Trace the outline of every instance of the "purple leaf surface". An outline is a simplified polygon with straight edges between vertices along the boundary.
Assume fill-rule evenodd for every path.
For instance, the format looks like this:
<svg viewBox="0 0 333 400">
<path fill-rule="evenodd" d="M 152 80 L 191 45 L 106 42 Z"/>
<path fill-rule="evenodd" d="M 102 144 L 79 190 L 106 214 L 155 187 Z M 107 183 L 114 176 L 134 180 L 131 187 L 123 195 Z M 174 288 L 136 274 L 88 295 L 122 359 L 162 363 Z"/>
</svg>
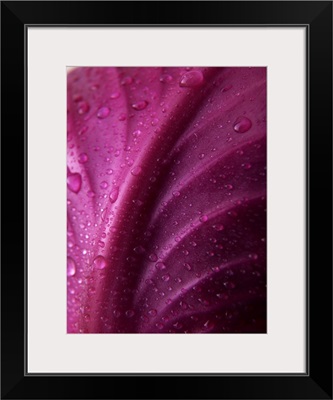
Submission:
<svg viewBox="0 0 333 400">
<path fill-rule="evenodd" d="M 68 132 L 67 179 L 68 195 L 67 320 L 69 333 L 231 333 L 266 332 L 266 68 L 78 68 L 68 74 Z"/>
</svg>

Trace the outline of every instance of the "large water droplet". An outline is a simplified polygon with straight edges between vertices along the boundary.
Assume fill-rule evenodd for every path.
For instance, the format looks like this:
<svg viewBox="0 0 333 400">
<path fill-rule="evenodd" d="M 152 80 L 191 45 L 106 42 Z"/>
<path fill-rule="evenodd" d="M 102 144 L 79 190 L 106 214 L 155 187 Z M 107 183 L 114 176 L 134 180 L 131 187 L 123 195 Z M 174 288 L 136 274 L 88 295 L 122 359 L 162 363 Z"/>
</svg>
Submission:
<svg viewBox="0 0 333 400">
<path fill-rule="evenodd" d="M 133 249 L 136 254 L 144 254 L 146 250 L 145 249 L 143 246 L 139 245 L 140 246 L 137 246 Z"/>
<path fill-rule="evenodd" d="M 88 160 L 88 155 L 85 153 L 81 153 L 78 157 L 78 162 L 82 164 L 86 163 Z"/>
<path fill-rule="evenodd" d="M 130 318 L 134 316 L 135 313 L 134 310 L 130 309 L 131 310 L 127 310 L 125 313 L 126 317 Z"/>
<path fill-rule="evenodd" d="M 100 184 L 100 188 L 102 189 L 106 189 L 108 187 L 108 183 L 106 181 L 102 181 Z"/>
<path fill-rule="evenodd" d="M 157 310 L 156 309 L 152 309 L 148 311 L 148 314 L 153 317 L 157 315 Z"/>
<path fill-rule="evenodd" d="M 105 269 L 105 268 L 107 265 L 107 263 L 104 257 L 100 255 L 94 259 L 93 264 L 95 269 L 99 269 L 100 270 Z"/>
<path fill-rule="evenodd" d="M 89 104 L 85 101 L 82 101 L 78 103 L 77 111 L 79 115 L 82 115 L 88 112 L 90 108 Z"/>
<path fill-rule="evenodd" d="M 155 253 L 151 253 L 148 258 L 150 258 L 148 259 L 152 262 L 156 262 L 158 259 L 157 255 Z"/>
<path fill-rule="evenodd" d="M 132 104 L 132 108 L 137 111 L 139 111 L 143 110 L 147 107 L 148 103 L 147 101 L 143 100 L 144 101 L 139 101 Z"/>
<path fill-rule="evenodd" d="M 80 174 L 78 173 L 74 173 L 67 176 L 67 185 L 68 189 L 75 193 L 77 193 L 80 191 L 82 183 L 82 178 Z"/>
<path fill-rule="evenodd" d="M 116 91 L 116 92 L 111 93 L 110 98 L 112 99 L 116 99 L 120 97 L 120 92 Z"/>
<path fill-rule="evenodd" d="M 251 120 L 246 117 L 242 116 L 242 117 L 237 118 L 233 126 L 234 131 L 240 133 L 244 133 L 248 131 L 251 128 L 252 124 Z"/>
<path fill-rule="evenodd" d="M 170 280 L 170 274 L 166 274 L 162 276 L 162 280 L 166 282 Z"/>
<path fill-rule="evenodd" d="M 199 70 L 195 70 L 186 73 L 183 75 L 179 84 L 180 87 L 186 87 L 190 88 L 195 87 L 201 85 L 204 79 L 202 72 Z"/>
<path fill-rule="evenodd" d="M 156 269 L 161 270 L 162 270 L 166 269 L 166 265 L 162 262 L 159 262 L 155 264 Z"/>
<path fill-rule="evenodd" d="M 116 202 L 116 201 L 118 198 L 119 193 L 119 189 L 118 187 L 114 187 L 109 196 L 110 202 L 112 203 Z"/>
<path fill-rule="evenodd" d="M 131 171 L 131 173 L 133 176 L 137 176 L 142 172 L 142 168 L 139 166 L 134 167 Z"/>
<path fill-rule="evenodd" d="M 74 276 L 76 272 L 76 264 L 74 260 L 70 257 L 67 257 L 67 276 L 70 277 Z"/>
<path fill-rule="evenodd" d="M 110 109 L 108 107 L 104 106 L 100 108 L 99 109 L 97 112 L 97 116 L 99 119 L 103 119 L 107 117 L 110 113 Z"/>
</svg>

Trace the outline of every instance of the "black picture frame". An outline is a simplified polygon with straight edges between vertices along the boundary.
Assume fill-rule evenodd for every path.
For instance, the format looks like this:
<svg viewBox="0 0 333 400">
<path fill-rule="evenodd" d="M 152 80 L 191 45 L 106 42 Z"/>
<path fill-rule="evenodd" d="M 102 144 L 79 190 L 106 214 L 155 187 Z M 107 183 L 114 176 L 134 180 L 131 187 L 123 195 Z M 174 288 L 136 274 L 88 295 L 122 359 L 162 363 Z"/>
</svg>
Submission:
<svg viewBox="0 0 333 400">
<path fill-rule="evenodd" d="M 192 399 L 332 399 L 332 211 L 332 1 L 326 1 L 194 2 L 117 2 L 110 1 L 92 2 L 27 2 L 3 1 L 1 5 L 2 104 L 1 119 L 2 178 L 1 307 L 1 398 L 6 399 L 97 399 L 111 398 L 128 399 L 179 398 Z M 26 313 L 27 233 L 26 84 L 26 29 L 33 25 L 59 25 L 70 26 L 77 25 L 192 25 L 196 26 L 213 25 L 235 25 L 272 26 L 294 25 L 307 27 L 307 49 L 307 105 L 308 109 L 307 132 L 307 313 L 307 372 L 303 374 L 277 374 L 149 375 L 92 375 L 86 374 L 64 375 L 49 374 L 39 375 L 26 373 Z"/>
</svg>

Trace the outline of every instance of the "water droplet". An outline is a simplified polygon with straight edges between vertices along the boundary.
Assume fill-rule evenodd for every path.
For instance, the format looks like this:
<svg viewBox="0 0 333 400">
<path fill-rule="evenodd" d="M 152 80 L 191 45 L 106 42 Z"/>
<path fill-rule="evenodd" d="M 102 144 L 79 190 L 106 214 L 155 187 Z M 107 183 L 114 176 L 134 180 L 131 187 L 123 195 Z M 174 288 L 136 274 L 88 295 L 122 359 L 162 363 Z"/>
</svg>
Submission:
<svg viewBox="0 0 333 400">
<path fill-rule="evenodd" d="M 87 193 L 87 196 L 90 198 L 94 198 L 95 197 L 95 193 L 93 191 L 89 190 Z"/>
<path fill-rule="evenodd" d="M 134 79 L 130 76 L 127 76 L 123 78 L 121 82 L 121 85 L 128 85 L 132 84 L 133 80 Z"/>
<path fill-rule="evenodd" d="M 213 329 L 215 325 L 214 322 L 213 322 L 209 320 L 208 320 L 204 323 L 203 327 L 205 330 L 209 330 Z"/>
<path fill-rule="evenodd" d="M 110 202 L 112 203 L 116 202 L 116 201 L 118 198 L 119 193 L 119 189 L 118 187 L 114 187 L 109 196 Z"/>
<path fill-rule="evenodd" d="M 157 315 L 157 310 L 156 309 L 152 309 L 148 311 L 148 314 L 153 317 Z"/>
<path fill-rule="evenodd" d="M 235 286 L 235 283 L 228 281 L 226 282 L 224 282 L 224 287 L 225 285 L 226 289 L 230 289 L 230 290 L 235 288 L 236 284 Z"/>
<path fill-rule="evenodd" d="M 171 194 L 175 197 L 179 197 L 180 196 L 180 192 L 179 191 L 175 191 Z"/>
<path fill-rule="evenodd" d="M 85 153 L 81 153 L 78 157 L 78 162 L 82 164 L 86 163 L 88 160 L 88 155 Z"/>
<path fill-rule="evenodd" d="M 139 318 L 142 318 L 140 319 L 146 323 L 150 321 L 149 320 L 148 316 L 144 315 L 143 315 Z"/>
<path fill-rule="evenodd" d="M 99 119 L 103 119 L 107 117 L 110 113 L 110 109 L 108 107 L 104 106 L 100 108 L 99 109 L 97 112 L 97 116 Z"/>
<path fill-rule="evenodd" d="M 116 91 L 116 92 L 111 93 L 110 98 L 112 99 L 116 99 L 120 97 L 120 92 Z"/>
<path fill-rule="evenodd" d="M 206 215 L 204 215 L 200 217 L 200 221 L 202 222 L 206 222 L 208 220 L 208 216 Z"/>
<path fill-rule="evenodd" d="M 224 230 L 224 226 L 221 224 L 217 224 L 219 225 L 213 225 L 213 228 L 217 231 L 223 231 Z"/>
<path fill-rule="evenodd" d="M 127 310 L 125 313 L 126 317 L 130 318 L 134 316 L 135 313 L 134 310 L 130 309 L 131 310 Z"/>
<path fill-rule="evenodd" d="M 201 85 L 204 79 L 203 76 L 202 72 L 199 70 L 194 70 L 184 74 L 179 84 L 180 87 L 186 87 L 190 88 L 195 87 Z"/>
<path fill-rule="evenodd" d="M 191 265 L 187 263 L 184 263 L 184 266 L 186 270 L 191 271 L 192 269 Z"/>
<path fill-rule="evenodd" d="M 202 159 L 206 156 L 204 155 L 206 154 L 203 153 L 199 154 L 198 158 L 199 156 L 199 159 Z"/>
<path fill-rule="evenodd" d="M 248 257 L 253 260 L 257 260 L 258 259 L 258 255 L 254 253 L 251 254 L 250 253 Z"/>
<path fill-rule="evenodd" d="M 139 101 L 132 104 L 132 108 L 137 111 L 139 111 L 143 110 L 147 107 L 148 103 L 147 101 L 143 100 L 144 101 Z"/>
<path fill-rule="evenodd" d="M 94 84 L 92 85 L 91 85 L 90 89 L 93 91 L 97 90 L 99 88 L 99 84 Z"/>
<path fill-rule="evenodd" d="M 173 79 L 171 75 L 167 74 L 163 74 L 160 78 L 160 82 L 165 83 L 170 83 Z"/>
<path fill-rule="evenodd" d="M 131 171 L 131 173 L 133 176 L 137 176 L 142 172 L 142 168 L 139 166 L 134 167 Z"/>
<path fill-rule="evenodd" d="M 252 165 L 249 163 L 244 163 L 246 164 L 242 164 L 242 167 L 247 170 L 251 169 Z"/>
<path fill-rule="evenodd" d="M 162 280 L 166 282 L 170 280 L 170 274 L 166 274 L 162 276 Z"/>
<path fill-rule="evenodd" d="M 248 131 L 251 128 L 252 124 L 251 120 L 246 117 L 242 116 L 242 117 L 237 118 L 233 126 L 234 131 L 240 133 L 244 133 Z"/>
<path fill-rule="evenodd" d="M 78 103 L 77 111 L 79 115 L 82 115 L 88 112 L 90 108 L 89 104 L 85 101 L 82 101 Z"/>
<path fill-rule="evenodd" d="M 160 330 L 162 330 L 164 327 L 165 326 L 161 323 L 156 323 L 156 327 Z"/>
<path fill-rule="evenodd" d="M 132 132 L 133 137 L 137 138 L 138 137 L 142 134 L 141 130 L 136 130 Z"/>
<path fill-rule="evenodd" d="M 201 304 L 205 306 L 209 306 L 210 304 L 210 302 L 206 299 L 198 298 L 198 300 Z"/>
<path fill-rule="evenodd" d="M 144 254 L 146 250 L 145 249 L 144 247 L 140 245 L 141 246 L 138 246 L 133 249 L 136 254 Z"/>
<path fill-rule="evenodd" d="M 70 277 L 74 276 L 76 272 L 76 264 L 74 260 L 70 257 L 67 257 L 67 276 Z"/>
<path fill-rule="evenodd" d="M 102 181 L 100 185 L 101 190 L 102 189 L 106 189 L 108 187 L 108 183 L 106 181 Z"/>
<path fill-rule="evenodd" d="M 82 183 L 82 178 L 80 174 L 78 173 L 72 173 L 74 174 L 70 174 L 67 178 L 67 186 L 72 192 L 77 193 L 80 191 Z"/>
<path fill-rule="evenodd" d="M 89 127 L 85 126 L 81 128 L 78 133 L 79 136 L 83 135 L 88 129 L 88 128 Z"/>
<path fill-rule="evenodd" d="M 159 262 L 155 264 L 156 269 L 161 270 L 162 270 L 166 269 L 166 265 L 162 262 Z"/>
<path fill-rule="evenodd" d="M 108 175 L 112 175 L 113 174 L 113 170 L 111 169 L 107 169 L 106 172 Z"/>
<path fill-rule="evenodd" d="M 100 255 L 94 259 L 93 264 L 95 269 L 99 269 L 100 270 L 105 269 L 105 268 L 107 265 L 107 263 L 104 257 Z"/>
<path fill-rule="evenodd" d="M 82 95 L 77 93 L 78 94 L 74 94 L 73 97 L 73 101 L 76 102 L 83 100 L 83 99 Z"/>
<path fill-rule="evenodd" d="M 155 253 L 151 253 L 149 256 L 149 260 L 152 262 L 156 262 L 158 259 L 157 255 Z"/>
<path fill-rule="evenodd" d="M 188 304 L 184 301 L 180 301 L 180 307 L 184 310 L 186 310 L 188 308 Z"/>
</svg>

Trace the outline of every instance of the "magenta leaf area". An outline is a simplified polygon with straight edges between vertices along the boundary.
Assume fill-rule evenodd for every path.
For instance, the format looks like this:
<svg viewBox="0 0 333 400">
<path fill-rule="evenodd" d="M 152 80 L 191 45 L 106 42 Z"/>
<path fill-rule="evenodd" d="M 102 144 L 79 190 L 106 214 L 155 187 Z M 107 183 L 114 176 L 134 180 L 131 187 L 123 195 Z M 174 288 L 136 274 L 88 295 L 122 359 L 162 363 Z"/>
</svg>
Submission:
<svg viewBox="0 0 333 400">
<path fill-rule="evenodd" d="M 104 68 L 77 68 L 68 74 L 67 103 L 67 205 L 68 209 L 67 242 L 67 330 L 71 333 L 266 333 L 266 68 L 146 68 Z"/>
</svg>

